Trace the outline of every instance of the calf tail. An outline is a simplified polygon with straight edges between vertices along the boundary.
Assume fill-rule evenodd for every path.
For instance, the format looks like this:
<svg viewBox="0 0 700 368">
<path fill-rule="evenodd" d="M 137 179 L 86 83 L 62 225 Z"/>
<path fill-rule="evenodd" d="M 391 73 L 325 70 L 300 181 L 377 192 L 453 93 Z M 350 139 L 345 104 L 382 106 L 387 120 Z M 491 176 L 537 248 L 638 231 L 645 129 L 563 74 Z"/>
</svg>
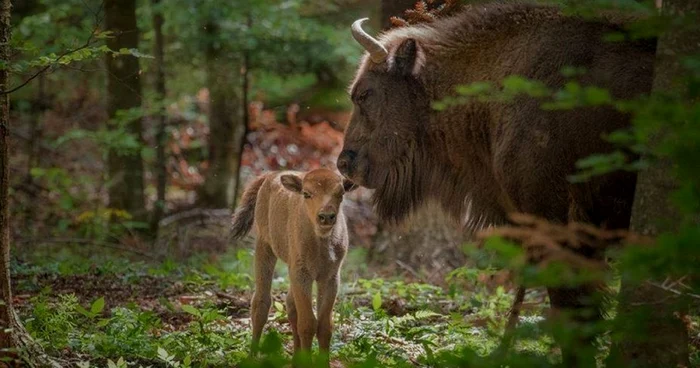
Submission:
<svg viewBox="0 0 700 368">
<path fill-rule="evenodd" d="M 254 221 L 255 210 L 258 193 L 264 182 L 267 176 L 265 175 L 261 175 L 254 180 L 244 191 L 241 202 L 232 217 L 232 225 L 229 237 L 232 240 L 240 239 L 249 233 L 253 225 Z"/>
</svg>

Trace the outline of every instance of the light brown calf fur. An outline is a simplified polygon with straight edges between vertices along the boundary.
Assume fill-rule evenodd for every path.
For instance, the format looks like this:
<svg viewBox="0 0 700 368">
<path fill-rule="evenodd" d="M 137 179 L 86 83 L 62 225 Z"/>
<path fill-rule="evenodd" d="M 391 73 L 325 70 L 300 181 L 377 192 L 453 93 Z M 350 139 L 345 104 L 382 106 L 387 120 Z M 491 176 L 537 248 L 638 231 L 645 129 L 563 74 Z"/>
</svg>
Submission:
<svg viewBox="0 0 700 368">
<path fill-rule="evenodd" d="M 288 171 L 270 173 L 256 178 L 244 192 L 241 205 L 233 216 L 232 238 L 240 238 L 250 231 L 251 227 L 255 224 L 257 235 L 255 254 L 255 290 L 251 305 L 253 331 L 252 354 L 256 352 L 263 328 L 267 321 L 271 302 L 271 283 L 277 258 L 289 266 L 290 286 L 286 301 L 289 319 L 293 334 L 295 354 L 300 350 L 310 351 L 315 333 L 318 337 L 320 350 L 328 353 L 332 331 L 332 313 L 339 283 L 339 271 L 348 247 L 348 234 L 346 221 L 341 208 L 343 194 L 354 189 L 354 185 L 334 172 L 326 169 L 319 169 L 304 173 Z M 318 311 L 318 321 L 314 315 L 312 307 L 312 284 L 315 280 L 318 287 L 317 307 Z"/>
</svg>

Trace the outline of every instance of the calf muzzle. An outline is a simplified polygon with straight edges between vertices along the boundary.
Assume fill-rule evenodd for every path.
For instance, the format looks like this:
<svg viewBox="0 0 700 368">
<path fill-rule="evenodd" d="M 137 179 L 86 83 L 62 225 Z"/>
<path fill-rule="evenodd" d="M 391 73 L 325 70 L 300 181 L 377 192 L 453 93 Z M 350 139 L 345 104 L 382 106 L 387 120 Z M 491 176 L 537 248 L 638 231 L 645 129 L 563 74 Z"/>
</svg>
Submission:
<svg viewBox="0 0 700 368">
<path fill-rule="evenodd" d="M 336 213 L 327 212 L 325 213 L 319 213 L 317 217 L 318 217 L 318 221 L 320 225 L 326 225 L 324 226 L 334 225 L 336 220 Z"/>
</svg>

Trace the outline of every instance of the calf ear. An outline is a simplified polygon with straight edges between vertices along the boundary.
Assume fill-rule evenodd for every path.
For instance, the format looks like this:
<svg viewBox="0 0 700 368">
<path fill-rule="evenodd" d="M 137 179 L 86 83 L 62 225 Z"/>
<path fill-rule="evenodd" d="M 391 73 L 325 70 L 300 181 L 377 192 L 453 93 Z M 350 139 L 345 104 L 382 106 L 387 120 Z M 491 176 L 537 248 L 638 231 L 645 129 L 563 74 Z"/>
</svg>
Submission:
<svg viewBox="0 0 700 368">
<path fill-rule="evenodd" d="M 301 193 L 302 189 L 302 180 L 298 176 L 289 174 L 287 175 L 282 175 L 280 178 L 282 185 L 289 191 L 297 193 Z"/>
<path fill-rule="evenodd" d="M 350 192 L 355 190 L 358 186 L 354 183 L 351 181 L 347 179 L 343 179 L 343 187 L 345 191 L 346 192 Z"/>
<path fill-rule="evenodd" d="M 417 42 L 413 39 L 405 39 L 397 48 L 394 54 L 393 67 L 394 72 L 404 76 L 417 75 L 420 71 L 424 63 L 424 56 Z"/>
</svg>

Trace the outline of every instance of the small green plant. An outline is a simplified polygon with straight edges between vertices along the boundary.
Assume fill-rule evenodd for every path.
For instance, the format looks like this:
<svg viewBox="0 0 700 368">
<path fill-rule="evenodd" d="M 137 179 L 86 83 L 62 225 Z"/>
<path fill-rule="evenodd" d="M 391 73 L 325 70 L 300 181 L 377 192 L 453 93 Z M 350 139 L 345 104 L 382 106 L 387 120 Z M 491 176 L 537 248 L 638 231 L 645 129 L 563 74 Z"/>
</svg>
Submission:
<svg viewBox="0 0 700 368">
<path fill-rule="evenodd" d="M 79 304 L 77 298 L 74 294 L 63 294 L 58 296 L 57 300 L 51 301 L 48 296 L 49 290 L 45 290 L 37 296 L 31 299 L 33 307 L 30 317 L 25 319 L 24 323 L 30 334 L 38 341 L 43 344 L 51 351 L 57 351 L 69 346 L 73 343 L 73 333 L 80 321 L 77 311 Z"/>
</svg>

